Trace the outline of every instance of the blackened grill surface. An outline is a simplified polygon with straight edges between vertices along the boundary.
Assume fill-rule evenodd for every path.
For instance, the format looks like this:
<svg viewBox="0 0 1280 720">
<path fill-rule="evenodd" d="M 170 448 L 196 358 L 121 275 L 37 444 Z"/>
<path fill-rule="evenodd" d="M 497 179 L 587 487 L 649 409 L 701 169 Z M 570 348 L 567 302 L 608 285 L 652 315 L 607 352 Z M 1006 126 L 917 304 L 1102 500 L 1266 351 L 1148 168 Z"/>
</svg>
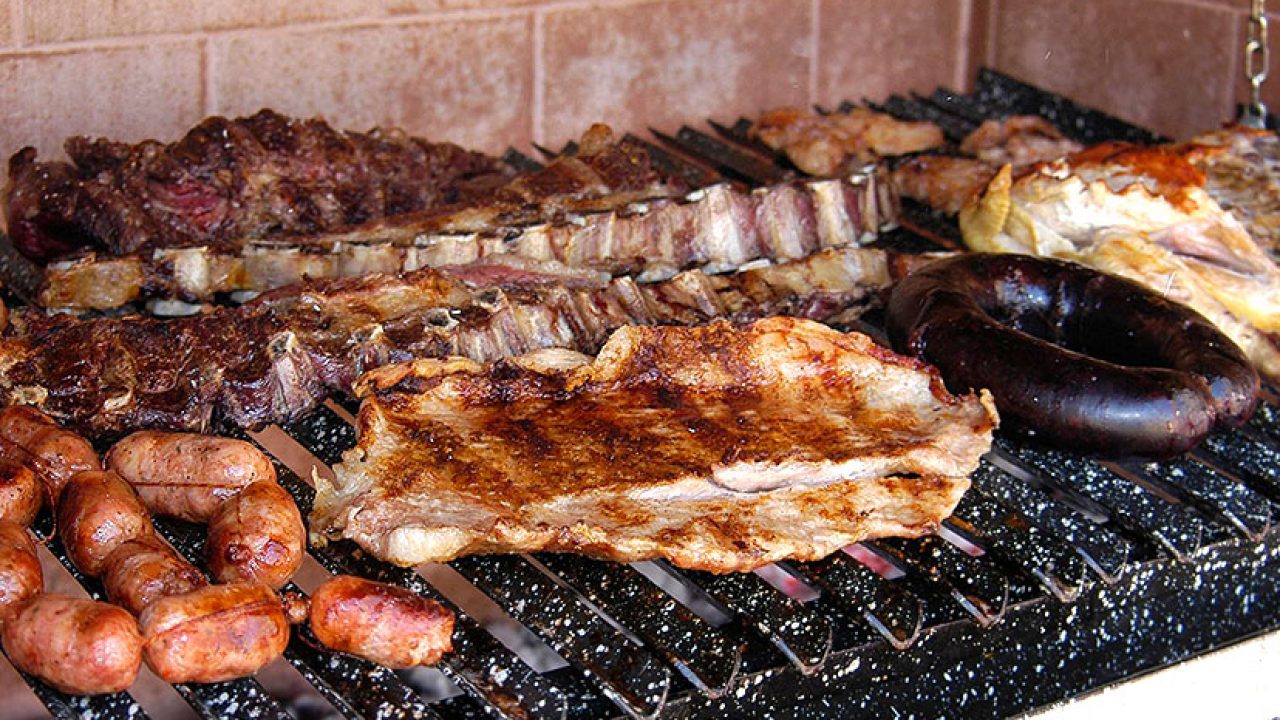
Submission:
<svg viewBox="0 0 1280 720">
<path fill-rule="evenodd" d="M 1272 397 L 1244 429 L 1216 434 L 1192 455 L 1148 465 L 1109 465 L 1005 440 L 973 476 L 973 486 L 943 533 L 969 543 L 969 553 L 939 537 L 870 543 L 854 551 L 891 579 L 843 552 L 814 563 L 787 564 L 780 573 L 815 590 L 818 598 L 801 604 L 756 574 L 719 576 L 658 568 L 717 608 L 728 624 L 712 624 L 631 568 L 578 558 L 547 556 L 467 559 L 453 567 L 569 661 L 566 667 L 538 673 L 461 611 L 453 645 L 439 668 L 463 694 L 429 705 L 398 674 L 309 646 L 296 637 L 286 657 L 343 717 L 833 717 L 866 714 L 1006 716 L 1072 696 L 1280 626 L 1280 541 L 1270 525 L 1280 498 L 1280 410 Z M 942 88 L 931 95 L 889 99 L 882 107 L 899 115 L 936 119 L 953 135 L 990 117 L 1027 112 L 1044 114 L 1078 140 L 1154 140 L 1154 135 L 992 71 L 983 71 L 975 93 L 965 96 Z M 703 183 L 715 173 L 752 185 L 795 173 L 746 137 L 746 121 L 712 126 L 719 137 L 688 127 L 648 145 L 661 170 Z M 240 716 L 285 717 L 285 708 L 253 680 L 178 689 L 204 717 Z M 282 429 L 320 463 L 333 464 L 355 441 L 354 429 L 336 409 L 325 405 Z M 440 598 L 420 574 L 371 560 L 341 542 L 311 553 L 328 572 L 354 572 Z M 146 717 L 128 694 L 89 699 L 66 698 L 28 678 L 54 717 Z M 903 250 L 933 249 L 956 241 L 954 224 L 921 208 L 907 207 L 903 230 L 881 241 Z M 161 522 L 158 529 L 186 555 L 198 559 L 204 532 L 194 526 Z M 310 485 L 280 464 L 280 480 L 306 511 L 314 495 Z M 533 168 L 538 163 L 514 151 L 504 158 L 511 164 Z M 67 565 L 56 538 L 48 547 Z M 82 579 L 91 595 L 101 590 L 93 581 Z"/>
</svg>

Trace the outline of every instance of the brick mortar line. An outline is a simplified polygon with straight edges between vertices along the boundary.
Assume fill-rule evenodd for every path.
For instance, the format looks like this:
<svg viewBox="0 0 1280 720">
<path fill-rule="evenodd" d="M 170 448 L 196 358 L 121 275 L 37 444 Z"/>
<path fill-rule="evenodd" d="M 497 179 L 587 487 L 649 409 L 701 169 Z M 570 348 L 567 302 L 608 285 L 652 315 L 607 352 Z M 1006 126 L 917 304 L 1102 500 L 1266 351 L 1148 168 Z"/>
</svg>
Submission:
<svg viewBox="0 0 1280 720">
<path fill-rule="evenodd" d="M 819 71 L 821 60 L 821 0 L 811 0 L 810 13 L 810 55 L 808 69 L 808 100 L 811 107 L 819 103 Z"/>
<path fill-rule="evenodd" d="M 545 97 L 546 93 L 545 50 L 545 14 L 540 8 L 533 11 L 532 46 L 533 59 L 531 96 L 529 109 L 530 117 L 530 136 L 536 142 L 542 144 L 546 143 L 545 130 Z"/>
<path fill-rule="evenodd" d="M 14 47 L 22 47 L 25 43 L 24 33 L 26 0 L 13 0 L 11 7 L 13 8 L 10 18 L 12 23 L 11 32 L 11 39 Z"/>
<path fill-rule="evenodd" d="M 952 79 L 952 87 L 963 93 L 968 83 L 968 73 L 972 58 L 972 47 L 974 32 L 975 0 L 961 0 L 959 12 L 960 16 L 955 38 L 956 45 L 955 58 L 955 66 Z"/>
</svg>

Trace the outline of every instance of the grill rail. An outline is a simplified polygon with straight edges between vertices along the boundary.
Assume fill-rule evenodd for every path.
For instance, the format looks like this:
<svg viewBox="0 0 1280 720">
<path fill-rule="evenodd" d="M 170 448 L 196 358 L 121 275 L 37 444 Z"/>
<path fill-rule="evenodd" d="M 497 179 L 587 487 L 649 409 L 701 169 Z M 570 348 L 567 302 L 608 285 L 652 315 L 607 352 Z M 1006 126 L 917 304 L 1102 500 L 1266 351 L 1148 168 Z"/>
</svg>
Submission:
<svg viewBox="0 0 1280 720">
<path fill-rule="evenodd" d="M 1280 626 L 1280 542 L 1270 528 L 1280 497 L 1280 405 L 1271 391 L 1251 423 L 1241 430 L 1216 433 L 1191 455 L 1155 464 L 1104 464 L 1002 437 L 974 475 L 972 489 L 938 535 L 914 540 L 877 540 L 812 563 L 779 563 L 774 573 L 719 576 L 675 569 L 662 562 L 630 566 L 552 554 L 464 558 L 448 566 L 559 657 L 560 668 L 539 671 L 524 648 L 507 645 L 417 571 L 389 566 L 341 542 L 310 550 L 310 556 L 328 573 L 351 573 L 397 584 L 447 604 L 458 613 L 454 647 L 438 668 L 459 694 L 436 702 L 419 695 L 413 677 L 320 649 L 310 638 L 296 633 L 285 658 L 341 718 L 456 718 L 719 717 L 727 714 L 825 717 L 891 707 L 900 714 L 954 708 L 971 717 L 1014 714 Z M 891 97 L 881 107 L 901 117 L 934 120 L 955 141 L 987 118 L 1013 113 L 1039 112 L 1085 143 L 1105 139 L 1158 140 L 1153 134 L 991 71 L 983 71 L 971 96 L 940 89 L 928 96 Z M 720 178 L 753 185 L 795 178 L 797 171 L 748 136 L 748 120 L 639 139 L 661 167 L 699 186 Z M 245 436 L 273 455 L 281 482 L 307 514 L 314 499 L 311 465 L 323 472 L 356 442 L 349 408 L 328 403 L 295 424 Z M 177 687 L 179 694 L 203 717 L 288 717 L 288 708 L 253 678 L 214 685 Z M 93 698 L 69 698 L 28 677 L 27 681 L 54 717 L 146 718 L 146 712 L 129 693 Z M 908 203 L 902 232 L 884 241 L 918 248 L 955 246 L 955 225 Z M 156 529 L 184 555 L 200 563 L 204 528 L 160 519 Z M 51 552 L 95 598 L 102 588 L 72 568 L 46 514 L 36 526 Z M 817 598 L 801 602 L 778 588 L 791 582 Z M 512 149 L 509 161 L 533 169 L 539 162 Z"/>
</svg>

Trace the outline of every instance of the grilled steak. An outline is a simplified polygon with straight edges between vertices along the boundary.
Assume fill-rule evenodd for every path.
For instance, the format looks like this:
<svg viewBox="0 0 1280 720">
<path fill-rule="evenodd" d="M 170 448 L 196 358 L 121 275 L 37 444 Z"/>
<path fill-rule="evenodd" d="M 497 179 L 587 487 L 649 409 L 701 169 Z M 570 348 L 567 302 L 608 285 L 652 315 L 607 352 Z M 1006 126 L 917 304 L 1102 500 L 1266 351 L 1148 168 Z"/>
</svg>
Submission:
<svg viewBox="0 0 1280 720">
<path fill-rule="evenodd" d="M 864 538 L 927 533 L 954 509 L 981 455 L 989 449 L 997 417 L 989 395 L 952 397 L 932 370 L 877 346 L 867 337 L 792 318 L 774 317 L 737 329 L 725 321 L 695 328 L 620 328 L 595 359 L 549 350 L 484 366 L 465 359 L 423 360 L 380 368 L 360 380 L 359 445 L 344 456 L 332 485 L 321 482 L 311 523 L 313 541 L 346 537 L 382 559 L 405 566 L 475 553 L 550 551 L 576 552 L 619 561 L 665 558 L 678 566 L 716 572 L 746 571 L 786 557 L 811 561 Z"/>
<path fill-rule="evenodd" d="M 219 416 L 242 426 L 293 419 L 333 392 L 346 392 L 361 372 L 388 362 L 458 354 L 481 362 L 549 346 L 594 352 L 612 330 L 627 324 L 693 324 L 717 317 L 753 318 L 780 312 L 831 321 L 853 316 L 874 301 L 873 293 L 891 283 L 889 258 L 879 250 L 852 248 L 828 251 L 800 260 L 722 276 L 688 270 L 664 282 L 642 285 L 629 277 L 616 278 L 512 261 L 471 264 L 440 272 L 428 269 L 402 274 L 312 281 L 268 293 L 243 306 L 218 308 L 200 315 L 171 319 L 136 317 L 80 319 L 33 310 L 15 311 L 6 337 L 0 343 L 0 390 L 7 401 L 36 404 L 76 430 L 98 436 L 141 428 L 207 430 Z"/>
<path fill-rule="evenodd" d="M 744 194 L 723 183 L 680 197 L 672 184 L 627 182 L 620 171 L 599 186 L 615 188 L 611 194 L 532 197 L 523 201 L 490 199 L 473 205 L 454 205 L 318 236 L 255 241 L 229 253 L 203 247 L 172 249 L 124 258 L 88 257 L 49 266 L 40 302 L 47 307 L 108 309 L 144 297 L 174 297 L 199 302 L 222 292 L 268 290 L 311 278 L 361 275 L 370 272 L 396 272 L 466 263 L 492 255 L 510 255 L 618 274 L 639 273 L 644 280 L 665 278 L 689 266 L 720 273 L 759 258 L 786 259 L 802 257 L 818 249 L 869 239 L 897 218 L 895 198 L 875 174 L 775 186 Z M 578 155 L 558 160 L 539 173 L 513 182 L 527 188 L 579 188 L 564 176 L 580 178 L 590 169 Z M 633 149 L 618 143 L 589 157 L 595 162 L 632 154 Z"/>
<path fill-rule="evenodd" d="M 24 148 L 11 158 L 7 225 L 17 247 L 32 258 L 49 259 L 84 245 L 114 255 L 174 247 L 238 247 L 244 240 L 283 234 L 316 233 L 458 200 L 508 178 L 513 172 L 501 161 L 445 143 L 430 143 L 395 130 L 378 129 L 366 134 L 336 131 L 320 119 L 296 120 L 265 109 L 252 116 L 235 119 L 209 117 L 172 145 L 149 140 L 135 145 L 76 137 L 64 145 L 71 162 L 37 162 L 34 148 Z"/>
</svg>

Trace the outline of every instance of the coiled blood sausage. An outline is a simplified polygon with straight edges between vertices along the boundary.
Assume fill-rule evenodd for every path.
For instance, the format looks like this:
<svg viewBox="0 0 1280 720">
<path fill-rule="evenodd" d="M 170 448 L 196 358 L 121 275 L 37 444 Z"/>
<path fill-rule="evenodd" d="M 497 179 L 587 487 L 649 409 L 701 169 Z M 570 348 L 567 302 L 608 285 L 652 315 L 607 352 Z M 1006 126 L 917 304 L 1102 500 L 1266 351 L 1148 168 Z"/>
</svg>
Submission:
<svg viewBox="0 0 1280 720">
<path fill-rule="evenodd" d="M 888 334 L 895 348 L 934 363 L 953 392 L 986 387 L 994 394 L 1002 421 L 1053 445 L 1108 457 L 1166 457 L 1190 450 L 1216 425 L 1239 426 L 1254 412 L 1260 380 L 1241 351 L 1204 317 L 1133 282 L 1068 262 L 1008 254 L 967 254 L 932 263 L 908 276 L 893 289 L 888 307 Z"/>
</svg>

